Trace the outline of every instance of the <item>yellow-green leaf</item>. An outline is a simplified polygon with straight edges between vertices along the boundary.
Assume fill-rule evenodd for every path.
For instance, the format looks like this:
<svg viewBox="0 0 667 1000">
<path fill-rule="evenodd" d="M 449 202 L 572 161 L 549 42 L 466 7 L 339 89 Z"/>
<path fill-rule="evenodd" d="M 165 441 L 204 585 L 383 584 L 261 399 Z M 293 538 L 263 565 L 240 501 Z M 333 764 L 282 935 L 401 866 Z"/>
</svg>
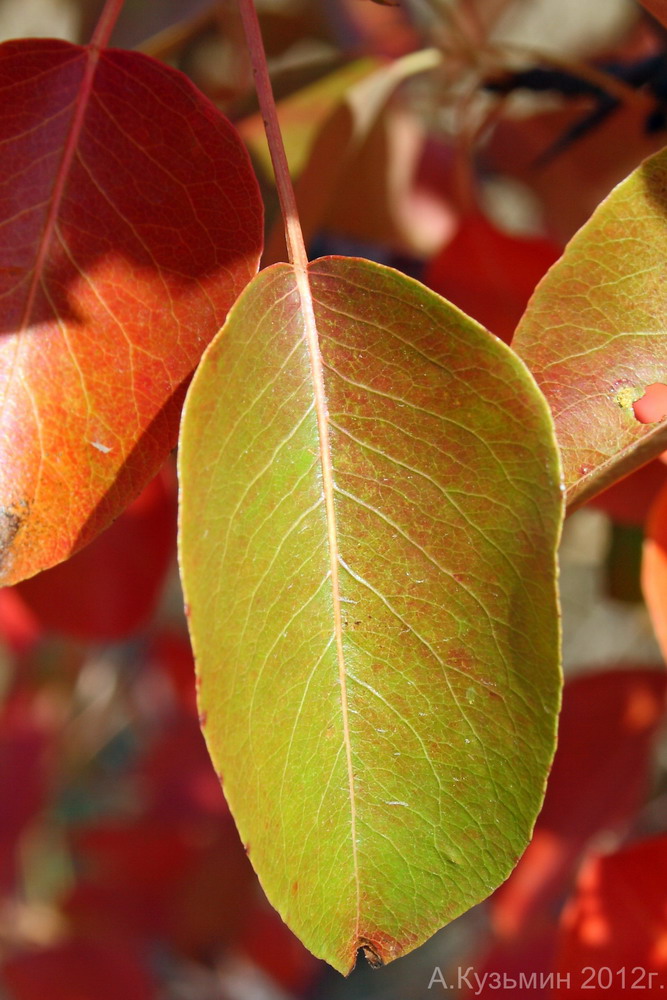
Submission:
<svg viewBox="0 0 667 1000">
<path fill-rule="evenodd" d="M 315 314 L 310 316 L 294 268 L 282 263 L 264 271 L 247 287 L 202 362 L 186 401 L 179 454 L 181 483 L 180 559 L 200 684 L 199 696 L 206 740 L 251 860 L 272 903 L 309 948 L 344 973 L 350 971 L 361 948 L 372 963 L 386 963 L 417 946 L 441 926 L 490 893 L 509 873 L 529 839 L 553 752 L 560 686 L 555 554 L 561 519 L 560 468 L 548 409 L 525 367 L 506 346 L 431 291 L 390 269 L 361 260 L 329 258 L 311 263 L 308 278 Z"/>
</svg>

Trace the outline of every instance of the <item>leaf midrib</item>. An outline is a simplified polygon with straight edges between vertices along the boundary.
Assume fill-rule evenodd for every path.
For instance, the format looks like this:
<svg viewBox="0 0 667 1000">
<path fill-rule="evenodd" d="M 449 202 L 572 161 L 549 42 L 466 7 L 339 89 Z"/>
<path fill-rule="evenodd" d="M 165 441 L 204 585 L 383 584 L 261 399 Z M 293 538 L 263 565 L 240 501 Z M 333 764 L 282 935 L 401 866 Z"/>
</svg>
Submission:
<svg viewBox="0 0 667 1000">
<path fill-rule="evenodd" d="M 334 501 L 334 483 L 329 430 L 329 422 L 322 360 L 312 294 L 307 266 L 295 260 L 293 265 L 304 323 L 304 328 L 310 361 L 319 443 L 319 451 L 322 473 L 322 484 L 325 506 L 334 620 L 334 634 L 340 686 L 341 710 L 348 779 L 350 805 L 352 853 L 356 899 L 355 939 L 359 941 L 360 925 L 360 885 L 358 863 L 356 828 L 356 809 L 347 688 L 347 676 L 343 646 L 342 617 L 339 570 L 340 566 L 337 528 Z"/>
<path fill-rule="evenodd" d="M 51 246 L 63 198 L 71 167 L 78 145 L 93 88 L 94 79 L 101 53 L 99 47 L 92 45 L 85 49 L 86 63 L 75 102 L 74 111 L 65 142 L 60 162 L 57 169 L 49 202 L 49 207 L 42 231 L 38 246 L 29 287 L 27 292 L 25 305 L 17 333 L 24 333 L 29 324 L 39 286 L 43 275 L 47 257 Z"/>
</svg>

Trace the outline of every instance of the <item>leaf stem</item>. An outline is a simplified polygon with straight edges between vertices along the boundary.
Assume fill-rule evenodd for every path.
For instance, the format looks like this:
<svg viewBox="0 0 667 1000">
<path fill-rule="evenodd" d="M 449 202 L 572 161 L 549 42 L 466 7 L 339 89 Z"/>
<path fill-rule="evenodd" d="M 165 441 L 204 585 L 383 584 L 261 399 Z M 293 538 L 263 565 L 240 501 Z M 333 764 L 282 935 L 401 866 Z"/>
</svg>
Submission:
<svg viewBox="0 0 667 1000">
<path fill-rule="evenodd" d="M 97 54 L 107 47 L 113 31 L 124 4 L 124 0 L 106 0 L 92 37 L 89 48 Z"/>
<path fill-rule="evenodd" d="M 566 517 L 575 512 L 578 508 L 603 491 L 621 480 L 656 458 L 667 448 L 667 422 L 663 420 L 658 423 L 639 440 L 631 442 L 624 448 L 602 462 L 589 473 L 574 482 L 568 489 L 566 495 Z"/>
<path fill-rule="evenodd" d="M 308 262 L 296 201 L 278 118 L 259 22 L 253 0 L 238 0 L 251 61 L 254 79 L 270 152 L 285 229 L 289 261 L 299 271 L 305 273 Z"/>
</svg>

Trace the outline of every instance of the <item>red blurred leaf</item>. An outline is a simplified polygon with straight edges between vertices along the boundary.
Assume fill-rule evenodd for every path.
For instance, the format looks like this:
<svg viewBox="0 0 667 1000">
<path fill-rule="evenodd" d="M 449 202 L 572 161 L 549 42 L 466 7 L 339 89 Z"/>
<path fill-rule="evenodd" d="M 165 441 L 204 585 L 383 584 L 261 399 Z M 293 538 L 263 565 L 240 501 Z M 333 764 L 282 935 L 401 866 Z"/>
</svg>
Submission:
<svg viewBox="0 0 667 1000">
<path fill-rule="evenodd" d="M 148 888 L 161 887 L 179 877 L 179 873 L 185 869 L 190 851 L 180 832 L 169 830 L 162 824 L 149 821 L 126 826 L 100 826 L 79 831 L 72 836 L 76 852 L 88 858 L 89 876 L 96 881 L 122 882 Z"/>
<path fill-rule="evenodd" d="M 624 525 L 643 525 L 655 500 L 663 486 L 667 485 L 667 468 L 662 460 L 654 460 L 613 485 L 592 499 L 591 505 L 605 512 L 614 522 Z"/>
<path fill-rule="evenodd" d="M 388 109 L 388 102 L 402 81 L 432 69 L 439 64 L 441 56 L 432 50 L 420 50 L 392 63 L 379 66 L 348 87 L 337 103 L 331 100 L 331 112 L 314 135 L 296 184 L 296 193 L 301 224 L 307 241 L 322 229 L 329 228 L 348 237 L 383 242 L 398 249 L 431 254 L 442 245 L 451 228 L 451 213 L 439 191 L 417 188 L 419 158 L 424 142 L 423 130 L 413 118 Z M 284 225 L 278 221 L 268 240 L 263 260 L 265 264 L 286 260 Z M 315 91 L 312 110 L 315 118 L 320 110 L 321 100 Z M 296 106 L 302 115 L 308 105 L 307 96 Z M 288 119 L 296 101 L 286 108 Z M 300 161 L 293 153 L 292 162 Z"/>
<path fill-rule="evenodd" d="M 0 810 L 0 892 L 9 890 L 14 882 L 16 871 L 16 847 L 23 830 L 36 815 L 45 802 L 49 772 L 48 757 L 54 730 L 46 713 L 40 713 L 36 697 L 28 691 L 19 691 L 9 697 L 0 710 L 0 792 L 2 803 Z"/>
<path fill-rule="evenodd" d="M 556 110 L 542 111 L 528 117 L 505 118 L 497 126 L 484 153 L 485 163 L 490 170 L 515 177 L 535 192 L 541 204 L 546 232 L 559 243 L 565 243 L 585 224 L 599 204 L 610 192 L 641 160 L 660 149 L 663 144 L 662 133 L 646 135 L 645 123 L 655 106 L 652 96 L 638 92 L 633 99 L 548 162 L 536 166 L 542 156 L 590 111 L 590 101 L 586 99 Z"/>
<path fill-rule="evenodd" d="M 71 836 L 73 851 L 80 873 L 80 880 L 65 903 L 65 909 L 70 919 L 81 932 L 104 940 L 127 939 L 165 935 L 167 930 L 167 911 L 170 899 L 177 886 L 187 873 L 196 849 L 196 843 L 181 831 L 147 819 L 131 825 L 111 825 L 95 827 L 73 832 Z"/>
<path fill-rule="evenodd" d="M 555 244 L 544 239 L 518 237 L 501 232 L 483 214 L 471 214 L 461 220 L 460 226 L 453 239 L 429 264 L 424 279 L 427 285 L 473 317 L 489 330 L 507 343 L 511 342 L 515 329 L 538 282 L 562 252 Z"/>
<path fill-rule="evenodd" d="M 360 50 L 378 55 L 385 55 L 395 58 L 412 51 L 419 45 L 419 37 L 411 23 L 405 5 L 392 2 L 382 4 L 383 9 L 370 3 L 363 3 L 358 0 L 341 0 L 340 8 L 346 19 L 348 30 L 357 36 L 357 46 Z"/>
<path fill-rule="evenodd" d="M 220 326 L 229 307 L 256 268 L 261 244 L 261 204 L 246 154 L 234 129 L 182 75 L 136 52 L 102 52 L 90 81 L 86 73 L 95 51 L 55 40 L 6 42 L 0 49 L 0 229 L 0 292 L 3 302 L 0 366 L 4 406 L 0 433 L 0 547 L 2 551 L 2 582 L 9 584 L 62 560 L 88 542 L 128 505 L 156 472 L 175 443 L 185 383 L 207 343 Z"/>
<path fill-rule="evenodd" d="M 51 948 L 19 954 L 6 961 L 2 967 L 0 978 L 11 993 L 12 1000 L 108 1000 L 154 1000 L 156 993 L 154 984 L 136 956 L 123 947 L 76 939 Z"/>
<path fill-rule="evenodd" d="M 651 996 L 667 989 L 667 837 L 663 836 L 633 844 L 618 853 L 605 856 L 592 856 L 583 867 L 579 875 L 575 894 L 563 914 L 556 971 L 565 976 L 569 973 L 571 986 L 563 995 L 574 998 L 591 996 L 591 991 L 602 993 L 609 1000 L 622 1000 L 636 991 L 651 991 Z M 581 971 L 588 967 L 595 975 Z"/>
<path fill-rule="evenodd" d="M 82 873 L 81 879 L 63 906 L 69 919 L 79 931 L 102 941 L 163 938 L 193 957 L 201 957 L 222 946 L 242 932 L 257 889 L 256 879 L 240 841 L 231 815 L 226 813 L 213 822 L 183 821 L 177 826 L 151 818 L 126 826 L 102 826 L 79 832 L 73 838 L 75 854 Z"/>
<path fill-rule="evenodd" d="M 165 628 L 158 631 L 152 638 L 146 654 L 146 661 L 168 678 L 175 699 L 186 713 L 196 718 L 197 714 L 195 676 L 195 668 L 191 645 L 187 637 L 174 629 Z"/>
<path fill-rule="evenodd" d="M 641 576 L 643 593 L 650 613 L 654 630 L 664 656 L 667 656 L 667 484 L 658 495 L 652 507 L 647 520 Z"/>
<path fill-rule="evenodd" d="M 250 914 L 245 930 L 238 943 L 238 947 L 246 953 L 260 968 L 271 976 L 276 982 L 290 993 L 299 996 L 311 985 L 323 966 L 300 942 L 275 911 L 262 901 L 254 907 Z"/>
<path fill-rule="evenodd" d="M 650 424 L 664 419 L 667 415 L 667 385 L 659 383 L 654 383 L 648 387 L 642 396 L 633 403 L 633 409 L 636 417 L 641 423 Z"/>
<path fill-rule="evenodd" d="M 462 991 L 462 997 L 475 997 L 479 1000 L 491 1000 L 500 996 L 512 995 L 512 989 L 508 986 L 499 992 L 496 976 L 500 974 L 501 982 L 519 982 L 522 973 L 529 978 L 535 972 L 537 980 L 529 980 L 532 984 L 529 991 L 525 986 L 516 990 L 515 996 L 536 1000 L 550 995 L 549 985 L 556 943 L 554 928 L 539 926 L 526 928 L 524 933 L 516 939 L 496 941 L 481 956 L 474 955 L 474 963 L 464 963 L 471 971 L 466 974 L 464 983 L 470 983 L 469 988 Z M 453 983 L 456 977 L 451 976 Z"/>
<path fill-rule="evenodd" d="M 113 524 L 87 547 L 64 562 L 16 585 L 14 590 L 42 627 L 85 640 L 109 640 L 122 638 L 140 627 L 153 612 L 175 545 L 177 499 L 175 477 L 172 469 L 165 468 Z"/>
<path fill-rule="evenodd" d="M 663 25 L 667 27 L 667 0 L 639 0 L 640 3 Z"/>
<path fill-rule="evenodd" d="M 36 617 L 21 598 L 14 588 L 0 588 L 0 634 L 4 640 L 15 653 L 20 654 L 31 648 L 40 637 L 42 630 Z"/>
<path fill-rule="evenodd" d="M 181 952 L 195 958 L 202 959 L 232 942 L 236 943 L 240 935 L 262 934 L 261 927 L 255 928 L 252 923 L 252 909 L 259 890 L 255 875 L 239 838 L 232 816 L 228 813 L 215 824 L 201 830 L 195 840 L 197 851 L 187 872 L 175 888 L 168 901 L 167 911 L 167 931 L 169 938 Z"/>
<path fill-rule="evenodd" d="M 507 937 L 517 937 L 527 932 L 541 912 L 545 912 L 567 890 L 578 860 L 590 839 L 602 831 L 620 831 L 634 815 L 645 793 L 653 740 L 663 715 L 667 676 L 663 671 L 644 669 L 611 671 L 573 679 L 565 687 L 559 727 L 559 744 L 548 783 L 544 805 L 538 819 L 532 840 L 513 874 L 493 897 L 493 920 L 498 932 Z"/>
<path fill-rule="evenodd" d="M 418 185 L 418 173 L 425 143 L 425 128 L 414 115 L 397 107 L 388 106 L 378 116 L 364 140 L 356 150 L 351 150 L 347 163 L 339 162 L 341 172 L 336 188 L 319 222 L 322 228 L 349 238 L 391 247 L 396 251 L 426 259 L 438 251 L 450 234 L 454 225 L 454 214 L 446 198 L 433 188 Z M 299 196 L 309 204 L 313 198 L 307 184 L 308 178 L 303 176 L 299 184 Z M 310 186 L 317 192 L 316 160 L 310 162 Z M 394 63 L 394 71 L 401 64 Z"/>
<path fill-rule="evenodd" d="M 169 823 L 190 823 L 207 819 L 225 817 L 229 812 L 216 774 L 207 751 L 196 717 L 184 713 L 171 720 L 161 737 L 142 760 L 139 773 L 145 789 L 147 810 L 154 821 Z M 190 680 L 194 691 L 194 678 Z"/>
</svg>

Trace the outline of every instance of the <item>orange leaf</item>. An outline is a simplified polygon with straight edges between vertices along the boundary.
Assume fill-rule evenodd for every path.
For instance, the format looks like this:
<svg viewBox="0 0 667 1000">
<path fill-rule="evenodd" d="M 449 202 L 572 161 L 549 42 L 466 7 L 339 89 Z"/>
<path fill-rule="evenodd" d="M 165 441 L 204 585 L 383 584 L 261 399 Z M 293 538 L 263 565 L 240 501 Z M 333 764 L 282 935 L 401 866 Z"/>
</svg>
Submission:
<svg viewBox="0 0 667 1000">
<path fill-rule="evenodd" d="M 119 514 L 155 474 L 176 441 L 180 409 L 186 383 L 203 350 L 221 324 L 231 303 L 256 269 L 261 245 L 261 204 L 249 161 L 235 130 L 184 76 L 138 53 L 105 50 L 96 62 L 95 51 L 51 39 L 6 42 L 0 49 L 0 294 L 3 305 L 0 365 L 0 583 L 13 583 L 60 561 L 90 541 Z"/>
</svg>

